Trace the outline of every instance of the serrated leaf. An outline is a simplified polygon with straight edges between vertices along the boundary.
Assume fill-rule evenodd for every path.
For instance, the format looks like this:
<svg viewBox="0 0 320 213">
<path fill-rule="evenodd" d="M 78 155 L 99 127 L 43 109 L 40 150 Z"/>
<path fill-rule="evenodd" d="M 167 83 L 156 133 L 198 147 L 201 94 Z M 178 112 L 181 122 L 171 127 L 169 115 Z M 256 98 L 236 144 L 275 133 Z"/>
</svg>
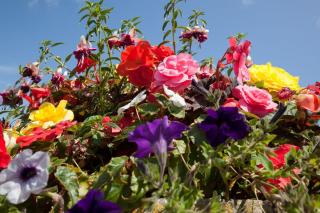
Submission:
<svg viewBox="0 0 320 213">
<path fill-rule="evenodd" d="M 79 195 L 79 184 L 76 172 L 75 172 L 70 168 L 62 166 L 59 166 L 56 171 L 54 175 L 58 180 L 64 187 L 67 191 L 69 195 L 71 202 L 72 206 L 73 205 L 78 201 Z"/>
</svg>

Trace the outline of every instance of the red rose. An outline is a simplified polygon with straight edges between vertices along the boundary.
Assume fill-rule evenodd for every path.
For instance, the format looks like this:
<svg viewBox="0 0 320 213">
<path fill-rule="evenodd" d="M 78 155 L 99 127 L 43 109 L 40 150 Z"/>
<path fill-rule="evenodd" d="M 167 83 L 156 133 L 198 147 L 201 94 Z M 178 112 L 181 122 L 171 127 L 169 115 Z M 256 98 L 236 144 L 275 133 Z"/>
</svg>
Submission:
<svg viewBox="0 0 320 213">
<path fill-rule="evenodd" d="M 163 61 L 164 59 L 165 58 L 171 55 L 174 55 L 174 52 L 170 47 L 162 45 L 160 46 L 154 46 L 153 45 L 152 50 L 154 53 L 158 62 L 159 63 Z"/>
<path fill-rule="evenodd" d="M 129 46 L 122 52 L 121 57 L 121 62 L 117 69 L 118 74 L 122 76 L 128 76 L 129 82 L 137 86 L 149 86 L 153 80 L 154 66 L 155 61 L 154 54 L 150 45 L 148 41 L 141 41 L 135 46 Z"/>
</svg>

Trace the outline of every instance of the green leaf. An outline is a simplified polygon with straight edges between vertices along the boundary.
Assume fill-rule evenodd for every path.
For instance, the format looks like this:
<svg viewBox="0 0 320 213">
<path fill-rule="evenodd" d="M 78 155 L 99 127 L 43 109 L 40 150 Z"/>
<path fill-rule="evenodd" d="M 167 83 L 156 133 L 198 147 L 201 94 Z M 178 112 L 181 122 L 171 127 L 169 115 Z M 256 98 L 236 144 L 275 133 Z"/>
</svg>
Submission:
<svg viewBox="0 0 320 213">
<path fill-rule="evenodd" d="M 71 58 L 73 54 L 72 53 L 68 55 L 67 55 L 65 59 L 65 62 L 63 63 L 67 63 Z"/>
<path fill-rule="evenodd" d="M 186 151 L 186 143 L 182 140 L 176 140 L 174 141 L 175 147 L 177 149 L 173 150 L 173 154 L 176 155 L 184 154 Z"/>
<path fill-rule="evenodd" d="M 155 104 L 151 103 L 146 103 L 139 105 L 137 108 L 139 112 L 143 115 L 156 115 L 160 110 L 159 106 Z"/>
<path fill-rule="evenodd" d="M 166 20 L 166 22 L 165 20 L 162 27 L 162 31 L 164 31 L 170 20 Z"/>
<path fill-rule="evenodd" d="M 256 158 L 257 162 L 256 161 L 256 165 L 258 165 L 262 164 L 264 168 L 268 170 L 269 171 L 273 171 L 273 165 L 271 161 L 264 155 L 260 154 L 258 154 Z"/>
<path fill-rule="evenodd" d="M 71 205 L 73 205 L 78 201 L 79 195 L 79 184 L 76 172 L 70 168 L 69 167 L 59 166 L 56 171 L 55 174 L 55 176 L 58 180 L 64 187 L 68 192 L 71 201 Z"/>
<path fill-rule="evenodd" d="M 165 39 L 170 35 L 171 31 L 172 30 L 168 30 L 163 37 L 163 40 L 167 40 Z"/>
<path fill-rule="evenodd" d="M 172 104 L 169 104 L 168 111 L 169 109 L 170 114 L 177 118 L 184 118 L 186 113 L 185 112 L 185 108 L 183 107 L 178 107 Z"/>
</svg>

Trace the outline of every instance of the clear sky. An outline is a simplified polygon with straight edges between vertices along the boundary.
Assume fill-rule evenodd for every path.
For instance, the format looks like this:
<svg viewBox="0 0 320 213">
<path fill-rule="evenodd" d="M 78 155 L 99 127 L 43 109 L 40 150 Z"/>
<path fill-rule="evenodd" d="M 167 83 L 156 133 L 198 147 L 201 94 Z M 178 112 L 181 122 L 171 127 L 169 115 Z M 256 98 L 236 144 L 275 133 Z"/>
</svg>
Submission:
<svg viewBox="0 0 320 213">
<path fill-rule="evenodd" d="M 275 65 L 285 69 L 292 74 L 300 76 L 302 86 L 320 80 L 320 71 L 319 67 L 320 59 L 320 0 L 187 0 L 187 4 L 182 4 L 185 18 L 189 15 L 192 9 L 203 10 L 206 14 L 206 18 L 210 32 L 209 39 L 203 46 L 202 50 L 195 58 L 200 59 L 211 56 L 220 57 L 228 45 L 226 38 L 238 32 L 246 33 L 253 44 L 251 56 L 256 64 L 271 62 Z M 39 42 L 44 39 L 63 42 L 63 46 L 56 48 L 55 52 L 59 55 L 64 56 L 74 50 L 80 36 L 85 33 L 85 28 L 79 21 L 80 17 L 78 11 L 82 4 L 82 0 L 1 0 L 0 15 L 0 39 L 1 43 L 0 52 L 0 91 L 14 82 L 18 75 L 17 72 L 19 64 L 23 65 L 37 59 Z M 163 5 L 167 2 L 163 0 L 105 0 L 106 5 L 115 8 L 110 21 L 111 27 L 118 27 L 122 19 L 128 19 L 139 15 L 143 21 L 139 27 L 144 33 L 144 38 L 157 45 L 162 39 L 161 27 L 162 23 Z"/>
</svg>

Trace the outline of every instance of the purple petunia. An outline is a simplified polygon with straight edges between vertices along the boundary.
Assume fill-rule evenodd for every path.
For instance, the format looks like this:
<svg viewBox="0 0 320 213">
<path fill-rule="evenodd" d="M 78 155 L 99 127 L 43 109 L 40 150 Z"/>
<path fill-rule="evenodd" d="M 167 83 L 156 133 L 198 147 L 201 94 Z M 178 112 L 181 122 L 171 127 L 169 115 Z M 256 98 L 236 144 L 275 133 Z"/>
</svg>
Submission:
<svg viewBox="0 0 320 213">
<path fill-rule="evenodd" d="M 160 171 L 160 180 L 162 180 L 167 160 L 167 154 L 168 150 L 173 149 L 171 143 L 173 139 L 182 138 L 182 132 L 189 128 L 181 122 L 173 121 L 169 123 L 167 115 L 161 119 L 157 119 L 151 122 L 148 122 L 139 126 L 132 132 L 130 132 L 128 138 L 129 142 L 133 142 L 137 144 L 137 150 L 134 156 L 138 158 L 142 158 L 150 156 L 150 154 L 154 153 L 159 163 Z"/>
<path fill-rule="evenodd" d="M 173 121 L 169 124 L 167 115 L 161 119 L 157 119 L 151 122 L 148 122 L 137 127 L 134 131 L 130 132 L 128 138 L 129 142 L 133 142 L 137 144 L 137 150 L 134 156 L 138 158 L 143 158 L 148 156 L 153 153 L 156 154 L 160 154 L 167 153 L 168 149 L 172 149 L 171 143 L 173 139 L 176 139 L 182 137 L 182 132 L 189 128 L 184 124 L 180 122 Z"/>
<path fill-rule="evenodd" d="M 238 108 L 234 107 L 220 107 L 217 111 L 210 109 L 207 111 L 208 115 L 206 119 L 197 126 L 206 133 L 207 140 L 208 140 L 212 147 L 218 146 L 218 145 L 223 143 L 229 138 L 236 140 L 240 140 L 247 136 L 250 131 L 250 127 L 248 125 L 245 120 L 245 116 L 239 113 Z"/>
<path fill-rule="evenodd" d="M 121 213 L 122 211 L 120 207 L 116 204 L 109 201 L 104 200 L 104 193 L 98 190 L 90 190 L 85 197 L 76 203 L 68 212 L 69 213 Z"/>
</svg>

